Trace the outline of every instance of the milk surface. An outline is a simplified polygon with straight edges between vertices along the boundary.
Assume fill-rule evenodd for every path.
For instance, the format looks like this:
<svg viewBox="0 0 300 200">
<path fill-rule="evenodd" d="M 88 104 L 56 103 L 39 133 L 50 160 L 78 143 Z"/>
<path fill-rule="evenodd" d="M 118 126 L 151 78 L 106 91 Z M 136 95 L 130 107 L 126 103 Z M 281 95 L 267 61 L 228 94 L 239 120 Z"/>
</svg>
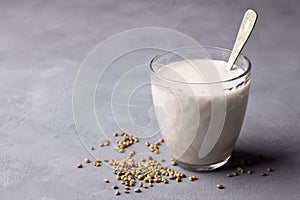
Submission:
<svg viewBox="0 0 300 200">
<path fill-rule="evenodd" d="M 244 74 L 244 70 L 236 66 L 229 72 L 225 70 L 226 62 L 215 60 L 184 60 L 161 67 L 152 78 L 152 93 L 157 119 L 162 133 L 166 141 L 169 151 L 174 158 L 182 163 L 194 165 L 208 165 L 226 160 L 231 154 L 241 129 L 247 105 L 250 81 L 241 81 L 241 79 L 234 79 Z"/>
</svg>

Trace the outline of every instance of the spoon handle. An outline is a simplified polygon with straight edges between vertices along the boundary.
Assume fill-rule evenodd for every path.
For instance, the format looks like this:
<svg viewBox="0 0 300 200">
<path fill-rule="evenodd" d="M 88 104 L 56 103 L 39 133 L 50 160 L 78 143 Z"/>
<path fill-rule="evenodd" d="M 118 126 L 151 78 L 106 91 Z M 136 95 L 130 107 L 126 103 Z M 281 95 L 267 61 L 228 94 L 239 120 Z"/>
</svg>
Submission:
<svg viewBox="0 0 300 200">
<path fill-rule="evenodd" d="M 226 68 L 226 70 L 229 71 L 231 70 L 239 54 L 243 48 L 253 29 L 257 18 L 257 15 L 255 11 L 251 9 L 250 9 L 245 12 L 245 13 L 239 29 L 237 37 L 234 45 L 229 59 Z"/>
</svg>

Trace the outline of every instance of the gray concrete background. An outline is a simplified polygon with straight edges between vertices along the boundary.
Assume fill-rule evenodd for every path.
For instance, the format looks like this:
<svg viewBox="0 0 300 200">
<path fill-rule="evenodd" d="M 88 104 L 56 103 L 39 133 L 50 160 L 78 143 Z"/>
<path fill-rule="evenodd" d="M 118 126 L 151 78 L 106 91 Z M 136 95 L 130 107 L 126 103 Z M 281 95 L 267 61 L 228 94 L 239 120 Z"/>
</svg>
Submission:
<svg viewBox="0 0 300 200">
<path fill-rule="evenodd" d="M 116 198 L 150 199 L 300 199 L 299 160 L 300 146 L 299 125 L 300 109 L 300 77 L 299 59 L 300 45 L 300 5 L 299 1 L 259 0 L 245 2 L 229 0 L 225 1 L 168 1 L 79 1 L 39 1 L 35 0 L 21 1 L 7 1 L 1 0 L 0 5 L 0 121 L 0 199 L 41 199 L 45 200 L 64 199 L 102 199 L 115 198 L 110 184 L 105 184 L 101 181 L 106 177 L 115 180 L 113 175 L 107 167 L 97 168 L 89 167 L 79 170 L 75 168 L 76 164 L 89 155 L 78 138 L 72 116 L 72 89 L 76 74 L 82 61 L 92 48 L 105 39 L 116 33 L 132 28 L 148 26 L 157 26 L 178 30 L 194 38 L 201 44 L 231 48 L 243 12 L 248 8 L 253 8 L 259 13 L 259 19 L 253 34 L 244 50 L 245 54 L 252 60 L 253 67 L 251 92 L 245 121 L 232 162 L 242 159 L 251 159 L 255 162 L 251 167 L 256 173 L 232 178 L 226 177 L 227 167 L 214 172 L 197 174 L 199 181 L 165 185 L 146 190 L 139 194 L 122 195 Z M 257 174 L 268 167 L 273 167 L 276 171 L 266 177 L 261 177 Z M 112 131 L 117 128 L 108 116 L 105 131 Z M 99 113 L 111 109 L 104 104 L 96 106 Z M 227 188 L 219 191 L 214 187 L 218 183 L 222 183 Z M 264 155 L 263 159 L 259 158 L 260 153 Z M 105 90 L 102 97 L 107 98 Z M 101 94 L 96 97 L 101 101 Z"/>
</svg>

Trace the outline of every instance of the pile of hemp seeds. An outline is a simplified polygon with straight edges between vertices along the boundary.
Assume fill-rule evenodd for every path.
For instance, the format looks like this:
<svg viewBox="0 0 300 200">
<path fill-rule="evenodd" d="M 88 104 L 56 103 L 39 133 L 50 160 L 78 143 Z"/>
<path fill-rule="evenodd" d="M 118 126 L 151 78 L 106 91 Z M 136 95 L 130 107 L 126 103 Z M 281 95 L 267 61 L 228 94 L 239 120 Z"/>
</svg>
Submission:
<svg viewBox="0 0 300 200">
<path fill-rule="evenodd" d="M 112 171 L 116 176 L 116 180 L 120 182 L 123 189 L 123 193 L 128 194 L 132 191 L 136 193 L 142 192 L 142 189 L 147 189 L 154 186 L 154 184 L 168 184 L 172 180 L 180 183 L 183 179 L 187 177 L 184 173 L 175 170 L 168 167 L 164 167 L 160 162 L 154 159 L 150 156 L 146 159 L 143 158 L 139 161 L 134 160 L 133 157 L 136 153 L 135 151 L 130 151 L 128 157 L 120 160 L 102 160 L 112 166 Z M 114 131 L 113 136 L 116 137 L 121 136 L 124 138 L 116 142 L 118 143 L 114 146 L 114 150 L 120 153 L 124 153 L 126 148 L 134 144 L 139 142 L 138 137 L 122 132 L 121 135 Z M 153 144 L 146 142 L 145 144 L 149 149 L 150 152 L 157 154 L 159 154 L 159 146 L 163 144 L 165 139 L 160 138 Z M 234 170 L 230 173 L 227 174 L 227 177 L 232 177 L 237 176 L 240 174 L 253 174 L 253 170 L 250 169 L 246 170 L 239 166 Z M 112 188 L 117 196 L 121 194 L 121 187 L 117 185 L 113 185 Z M 252 160 L 243 160 L 240 166 L 246 166 L 251 165 Z M 96 159 L 93 163 L 95 167 L 100 167 L 102 162 L 100 159 Z M 267 168 L 267 172 L 263 172 L 258 175 L 263 176 L 267 176 L 269 172 L 275 171 L 271 168 Z M 102 147 L 109 146 L 111 142 L 107 139 L 104 143 L 100 143 L 99 146 Z M 195 175 L 189 177 L 188 176 L 189 181 L 194 181 L 198 179 Z M 176 161 L 170 158 L 170 165 L 177 166 Z M 215 188 L 222 189 L 226 188 L 221 184 L 217 184 Z M 84 163 L 91 163 L 91 160 L 87 158 L 83 158 Z M 76 167 L 79 168 L 83 168 L 83 164 L 79 163 Z M 106 183 L 110 183 L 109 179 L 105 178 L 103 181 Z M 91 146 L 89 150 L 95 150 L 95 146 Z M 165 162 L 165 159 L 161 159 L 161 162 Z"/>
</svg>

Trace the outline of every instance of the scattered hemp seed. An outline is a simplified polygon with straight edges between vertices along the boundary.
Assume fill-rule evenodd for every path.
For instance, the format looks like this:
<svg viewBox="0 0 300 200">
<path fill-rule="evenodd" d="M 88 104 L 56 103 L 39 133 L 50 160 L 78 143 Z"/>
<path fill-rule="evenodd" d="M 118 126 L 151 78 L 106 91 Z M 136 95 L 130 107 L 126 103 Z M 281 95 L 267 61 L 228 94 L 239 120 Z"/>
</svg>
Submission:
<svg viewBox="0 0 300 200">
<path fill-rule="evenodd" d="M 142 191 L 138 188 L 136 188 L 135 187 L 134 192 L 139 193 Z"/>
<path fill-rule="evenodd" d="M 121 133 L 121 135 L 123 138 L 122 140 L 118 140 L 116 145 L 114 146 L 114 150 L 118 151 L 118 152 L 122 151 L 121 152 L 130 146 L 135 142 L 138 142 L 138 138 L 132 135 L 127 134 L 125 133 Z"/>
<path fill-rule="evenodd" d="M 126 151 L 123 149 L 119 149 L 118 152 L 120 153 L 124 153 Z"/>
<path fill-rule="evenodd" d="M 98 162 L 97 162 L 93 164 L 97 167 L 100 167 L 102 165 Z"/>
<path fill-rule="evenodd" d="M 125 186 L 124 189 L 129 190 L 130 190 L 130 187 L 129 186 Z"/>
<path fill-rule="evenodd" d="M 242 174 L 244 173 L 244 171 L 241 167 L 237 167 L 237 169 L 236 170 Z"/>
<path fill-rule="evenodd" d="M 158 153 L 159 148 L 158 145 L 156 145 L 150 144 L 149 149 L 150 152 Z"/>
<path fill-rule="evenodd" d="M 161 159 L 161 162 L 165 162 L 165 159 Z"/>
<path fill-rule="evenodd" d="M 268 173 L 269 172 L 273 172 L 274 170 L 271 168 L 267 168 Z"/>
<path fill-rule="evenodd" d="M 116 132 L 114 132 L 113 135 L 115 137 L 117 137 L 119 134 Z"/>
<path fill-rule="evenodd" d="M 91 145 L 90 150 L 95 150 L 94 146 L 92 146 Z"/>
<path fill-rule="evenodd" d="M 129 190 L 125 189 L 124 188 L 124 193 L 128 194 L 129 192 Z"/>
<path fill-rule="evenodd" d="M 231 173 L 227 174 L 227 177 L 231 177 L 235 176 Z"/>
<path fill-rule="evenodd" d="M 164 141 L 163 137 L 162 139 L 161 137 L 158 141 L 159 143 L 163 143 Z"/>
<path fill-rule="evenodd" d="M 215 186 L 219 189 L 224 189 L 224 186 L 222 184 L 218 184 Z"/>
<path fill-rule="evenodd" d="M 252 174 L 254 172 L 252 170 L 248 170 L 247 172 L 248 174 Z"/>
<path fill-rule="evenodd" d="M 175 166 L 177 165 L 176 161 L 172 160 L 174 161 L 171 161 L 171 163 L 174 167 Z"/>
<path fill-rule="evenodd" d="M 104 144 L 103 143 L 99 143 L 100 148 L 101 147 L 104 147 Z"/>
<path fill-rule="evenodd" d="M 231 173 L 235 176 L 238 176 L 238 173 L 234 172 Z"/>
<path fill-rule="evenodd" d="M 152 187 L 154 183 L 162 183 L 167 184 L 168 182 L 167 178 L 170 179 L 180 181 L 184 178 L 186 178 L 185 174 L 167 167 L 162 166 L 160 162 L 149 156 L 147 160 L 143 159 L 140 161 L 135 161 L 132 157 L 125 158 L 121 160 L 114 160 L 112 166 L 112 172 L 117 175 L 119 181 L 124 185 L 130 187 L 134 187 L 138 186 L 144 188 Z"/>
<path fill-rule="evenodd" d="M 261 175 L 259 176 L 267 176 L 267 174 L 263 172 L 259 174 Z"/>
<path fill-rule="evenodd" d="M 109 183 L 109 180 L 108 179 L 104 179 L 105 184 L 106 183 Z"/>
<path fill-rule="evenodd" d="M 94 166 L 99 167 L 101 166 L 101 160 L 100 159 L 96 159 L 94 162 Z"/>
<path fill-rule="evenodd" d="M 120 188 L 116 185 L 114 185 L 113 184 L 112 189 L 118 189 Z"/>
<path fill-rule="evenodd" d="M 90 163 L 90 160 L 87 158 L 85 158 L 84 161 L 86 163 Z"/>
<path fill-rule="evenodd" d="M 190 176 L 189 179 L 191 181 L 197 180 L 197 177 L 195 176 Z"/>
<path fill-rule="evenodd" d="M 81 164 L 77 164 L 77 166 L 75 167 L 79 168 L 83 168 L 83 165 Z"/>
<path fill-rule="evenodd" d="M 131 157 L 135 155 L 137 153 L 135 151 L 131 151 L 130 153 L 129 151 L 129 156 Z"/>
<path fill-rule="evenodd" d="M 163 140 L 165 139 L 162 138 L 158 139 L 154 144 L 150 144 L 148 141 L 144 144 L 149 147 L 149 151 L 157 154 L 161 153 L 159 151 L 159 146 L 165 141 Z"/>
<path fill-rule="evenodd" d="M 108 140 L 107 140 L 103 143 L 105 147 L 106 146 L 109 146 L 110 145 L 110 141 Z"/>
<path fill-rule="evenodd" d="M 120 195 L 120 191 L 118 190 L 116 190 L 115 193 L 116 196 Z"/>
<path fill-rule="evenodd" d="M 163 178 L 162 181 L 164 184 L 168 184 L 168 180 L 165 178 Z"/>
</svg>

